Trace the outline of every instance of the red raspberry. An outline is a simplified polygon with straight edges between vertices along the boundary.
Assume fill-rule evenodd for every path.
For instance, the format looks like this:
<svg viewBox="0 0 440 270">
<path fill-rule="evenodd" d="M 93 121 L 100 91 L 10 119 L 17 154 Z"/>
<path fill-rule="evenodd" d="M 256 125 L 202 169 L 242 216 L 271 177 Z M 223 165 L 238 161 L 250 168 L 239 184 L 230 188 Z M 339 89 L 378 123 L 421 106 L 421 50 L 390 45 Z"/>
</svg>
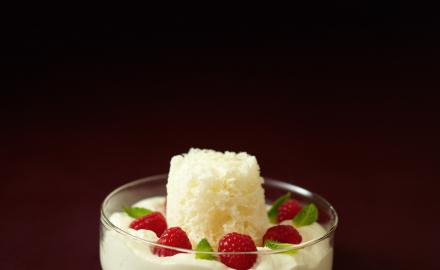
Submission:
<svg viewBox="0 0 440 270">
<path fill-rule="evenodd" d="M 302 209 L 302 207 L 298 201 L 293 199 L 288 200 L 278 207 L 278 222 L 282 222 L 282 221 L 291 219 L 299 213 Z"/>
<path fill-rule="evenodd" d="M 191 243 L 185 231 L 184 231 L 179 227 L 172 227 L 167 229 L 166 229 L 160 237 L 157 243 L 159 244 L 166 245 L 174 247 L 188 249 L 192 249 Z M 161 247 L 156 247 L 153 249 L 153 253 L 161 257 L 173 256 L 182 252 L 174 250 Z"/>
<path fill-rule="evenodd" d="M 141 229 L 154 231 L 158 237 L 164 232 L 167 227 L 167 223 L 163 215 L 159 212 L 154 212 L 136 219 L 130 224 L 130 228 L 137 230 Z"/>
<path fill-rule="evenodd" d="M 268 229 L 263 237 L 263 242 L 264 244 L 266 240 L 270 240 L 282 243 L 286 243 L 297 244 L 301 243 L 302 239 L 302 237 L 299 233 L 293 226 L 287 225 L 278 225 Z"/>
<path fill-rule="evenodd" d="M 250 236 L 233 232 L 225 235 L 219 242 L 218 252 L 241 252 L 258 251 L 255 244 Z M 235 255 L 221 255 L 219 256 L 222 263 L 231 268 L 239 270 L 244 270 L 249 269 L 253 266 L 257 259 L 257 254 L 237 254 Z"/>
</svg>

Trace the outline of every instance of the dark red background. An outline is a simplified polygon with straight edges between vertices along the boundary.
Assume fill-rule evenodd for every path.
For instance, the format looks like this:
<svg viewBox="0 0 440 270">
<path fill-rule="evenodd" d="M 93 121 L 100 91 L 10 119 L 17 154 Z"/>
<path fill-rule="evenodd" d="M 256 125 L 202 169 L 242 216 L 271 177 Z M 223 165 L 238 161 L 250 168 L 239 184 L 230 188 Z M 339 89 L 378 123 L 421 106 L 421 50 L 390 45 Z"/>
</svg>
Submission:
<svg viewBox="0 0 440 270">
<path fill-rule="evenodd" d="M 139 26 L 133 29 L 115 23 L 86 25 L 45 23 L 28 28 L 23 25 L 11 32 L 15 38 L 11 45 L 14 49 L 6 53 L 4 89 L 1 111 L 1 178 L 0 203 L 3 207 L 0 229 L 0 269 L 98 269 L 99 206 L 106 194 L 127 181 L 168 171 L 170 156 L 197 147 L 248 152 L 257 156 L 264 175 L 298 184 L 322 195 L 332 202 L 340 215 L 340 224 L 336 236 L 335 269 L 436 269 L 435 257 L 438 247 L 438 191 L 439 109 L 437 92 L 439 88 L 439 53 L 435 27 L 428 22 L 415 25 L 381 20 L 381 24 L 331 24 L 323 20 L 311 26 L 291 28 L 297 22 L 285 21 L 263 27 L 239 28 L 241 21 L 231 22 L 228 29 L 202 29 L 190 31 L 197 22 L 191 22 L 167 32 L 163 24 L 159 32 Z"/>
</svg>

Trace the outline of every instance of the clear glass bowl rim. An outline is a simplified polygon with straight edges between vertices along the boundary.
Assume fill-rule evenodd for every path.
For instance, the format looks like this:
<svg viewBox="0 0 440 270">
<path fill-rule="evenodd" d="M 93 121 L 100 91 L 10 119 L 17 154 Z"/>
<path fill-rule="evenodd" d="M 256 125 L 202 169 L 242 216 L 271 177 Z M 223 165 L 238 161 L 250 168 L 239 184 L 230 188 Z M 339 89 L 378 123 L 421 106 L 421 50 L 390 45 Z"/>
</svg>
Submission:
<svg viewBox="0 0 440 270">
<path fill-rule="evenodd" d="M 334 217 L 334 221 L 332 225 L 324 235 L 318 238 L 282 249 L 270 250 L 264 250 L 245 252 L 221 252 L 215 251 L 211 252 L 207 251 L 198 251 L 187 249 L 174 247 L 160 244 L 146 240 L 131 234 L 128 232 L 114 225 L 105 214 L 104 208 L 112 197 L 120 191 L 132 186 L 135 186 L 144 183 L 167 178 L 167 174 L 160 174 L 138 179 L 127 183 L 117 188 L 108 194 L 101 205 L 101 222 L 107 229 L 115 231 L 125 237 L 145 243 L 145 244 L 157 247 L 161 247 L 191 254 L 208 254 L 216 256 L 223 255 L 252 254 L 262 255 L 277 254 L 308 247 L 318 243 L 330 237 L 336 230 L 338 223 L 338 216 L 336 211 L 332 205 L 325 199 L 321 196 L 306 189 L 289 183 L 267 177 L 263 177 L 266 184 L 277 187 L 281 187 L 304 195 L 310 197 L 316 198 L 328 206 Z"/>
</svg>

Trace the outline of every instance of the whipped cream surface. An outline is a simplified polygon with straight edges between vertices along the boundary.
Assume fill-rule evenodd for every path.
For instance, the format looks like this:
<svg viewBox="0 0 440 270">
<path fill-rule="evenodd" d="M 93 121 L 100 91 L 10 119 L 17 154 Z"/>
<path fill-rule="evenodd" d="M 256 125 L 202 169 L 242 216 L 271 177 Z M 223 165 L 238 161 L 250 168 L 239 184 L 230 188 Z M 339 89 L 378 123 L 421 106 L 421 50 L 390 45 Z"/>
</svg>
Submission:
<svg viewBox="0 0 440 270">
<path fill-rule="evenodd" d="M 146 269 L 165 270 L 222 270 L 231 269 L 219 261 L 196 259 L 194 254 L 189 254 L 181 253 L 168 257 L 159 257 L 153 254 L 149 245 L 145 243 L 123 235 L 113 230 L 103 227 L 100 251 L 101 263 L 103 270 L 142 270 Z M 326 239 L 318 243 L 300 250 L 295 254 L 270 254 L 258 255 L 257 261 L 251 269 L 260 270 L 332 270 L 333 250 L 328 239 Z M 139 238 L 154 242 L 158 239 L 154 232 L 147 230 L 134 230 L 128 227 L 134 219 L 122 212 L 115 212 L 110 217 L 110 222 L 116 226 Z M 303 242 L 318 238 L 325 234 L 326 230 L 318 223 L 313 224 L 297 228 L 303 239 Z M 164 205 L 165 197 L 151 197 L 138 202 L 133 206 L 146 208 L 164 213 Z M 285 221 L 281 224 L 287 224 L 292 225 L 290 221 Z M 264 247 L 258 247 L 258 250 L 269 250 Z"/>
</svg>

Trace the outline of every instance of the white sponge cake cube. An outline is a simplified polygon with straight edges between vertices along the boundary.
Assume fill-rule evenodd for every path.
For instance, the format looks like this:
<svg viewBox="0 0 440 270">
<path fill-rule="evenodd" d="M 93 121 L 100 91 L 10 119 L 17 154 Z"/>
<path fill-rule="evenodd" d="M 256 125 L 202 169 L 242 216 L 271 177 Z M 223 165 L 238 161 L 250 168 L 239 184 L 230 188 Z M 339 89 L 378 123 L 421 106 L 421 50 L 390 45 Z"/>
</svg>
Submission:
<svg viewBox="0 0 440 270">
<path fill-rule="evenodd" d="M 269 225 L 265 204 L 264 192 L 262 185 L 264 180 L 260 175 L 260 169 L 255 157 L 246 153 L 218 152 L 211 150 L 192 149 L 186 154 L 172 157 L 167 186 L 167 221 L 169 226 L 179 226 L 187 233 L 194 247 L 201 239 L 206 238 L 215 247 L 224 235 L 231 232 L 245 233 L 252 237 L 257 245 L 261 245 L 262 238 Z"/>
</svg>

